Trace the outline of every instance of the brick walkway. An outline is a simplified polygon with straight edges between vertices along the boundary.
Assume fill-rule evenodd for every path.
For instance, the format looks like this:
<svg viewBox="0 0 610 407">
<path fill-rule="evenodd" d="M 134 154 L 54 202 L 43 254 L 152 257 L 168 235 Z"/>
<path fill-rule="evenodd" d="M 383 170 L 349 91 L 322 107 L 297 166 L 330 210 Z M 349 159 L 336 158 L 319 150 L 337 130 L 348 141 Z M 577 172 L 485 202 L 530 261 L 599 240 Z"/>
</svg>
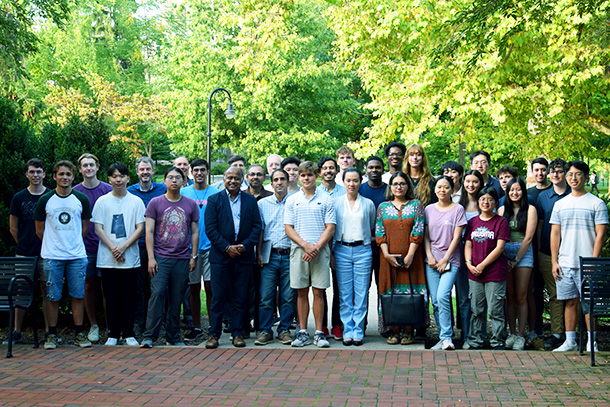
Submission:
<svg viewBox="0 0 610 407">
<path fill-rule="evenodd" d="M 0 366 L 0 405 L 21 406 L 137 405 L 162 406 L 361 406 L 569 406 L 610 406 L 610 361 L 607 353 L 599 354 L 598 367 L 590 368 L 588 354 L 581 358 L 577 353 L 464 351 L 455 352 L 358 350 L 336 348 L 329 350 L 262 349 L 258 348 L 206 350 L 202 348 L 156 348 L 145 350 L 123 347 L 110 348 L 99 346 L 87 349 L 63 346 L 54 351 L 17 346 L 14 359 L 2 359 Z"/>
</svg>

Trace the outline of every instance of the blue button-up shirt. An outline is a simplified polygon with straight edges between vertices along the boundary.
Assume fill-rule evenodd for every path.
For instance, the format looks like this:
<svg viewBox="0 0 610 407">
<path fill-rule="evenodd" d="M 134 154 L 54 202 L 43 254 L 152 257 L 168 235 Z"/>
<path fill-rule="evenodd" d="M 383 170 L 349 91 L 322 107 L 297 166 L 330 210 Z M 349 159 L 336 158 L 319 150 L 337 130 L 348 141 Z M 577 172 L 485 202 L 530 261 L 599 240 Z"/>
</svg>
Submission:
<svg viewBox="0 0 610 407">
<path fill-rule="evenodd" d="M 542 231 L 540 237 L 540 246 L 539 251 L 547 255 L 551 256 L 550 245 L 550 239 L 551 227 L 550 220 L 554 205 L 558 201 L 571 193 L 571 188 L 568 186 L 565 192 L 561 195 L 556 193 L 553 187 L 540 193 L 537 200 L 538 220 L 544 222 Z"/>
<path fill-rule="evenodd" d="M 344 186 L 337 184 L 335 186 L 331 191 L 323 184 L 320 185 L 316 188 L 328 194 L 332 198 L 334 199 L 338 197 L 346 194 L 346 189 Z"/>
<path fill-rule="evenodd" d="M 287 196 L 280 202 L 275 194 L 274 195 L 261 199 L 258 204 L 263 226 L 264 233 L 263 240 L 271 242 L 271 247 L 277 249 L 288 249 L 291 245 L 291 241 L 285 233 L 284 214 Z"/>
</svg>

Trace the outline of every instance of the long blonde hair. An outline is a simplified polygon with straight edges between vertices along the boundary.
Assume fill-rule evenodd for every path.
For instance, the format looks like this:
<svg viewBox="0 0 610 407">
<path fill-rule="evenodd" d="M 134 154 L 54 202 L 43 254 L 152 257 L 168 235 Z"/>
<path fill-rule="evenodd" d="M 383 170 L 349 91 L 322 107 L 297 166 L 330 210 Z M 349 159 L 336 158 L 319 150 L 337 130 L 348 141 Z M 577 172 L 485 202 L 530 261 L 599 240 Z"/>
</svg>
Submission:
<svg viewBox="0 0 610 407">
<path fill-rule="evenodd" d="M 407 149 L 403 165 L 403 171 L 411 177 L 411 168 L 408 158 L 412 153 L 417 152 L 422 155 L 422 160 L 420 172 L 421 174 L 416 190 L 417 197 L 422 203 L 425 206 L 431 202 L 433 192 L 430 186 L 433 176 L 429 167 L 426 154 L 422 146 L 418 144 L 413 144 Z"/>
</svg>

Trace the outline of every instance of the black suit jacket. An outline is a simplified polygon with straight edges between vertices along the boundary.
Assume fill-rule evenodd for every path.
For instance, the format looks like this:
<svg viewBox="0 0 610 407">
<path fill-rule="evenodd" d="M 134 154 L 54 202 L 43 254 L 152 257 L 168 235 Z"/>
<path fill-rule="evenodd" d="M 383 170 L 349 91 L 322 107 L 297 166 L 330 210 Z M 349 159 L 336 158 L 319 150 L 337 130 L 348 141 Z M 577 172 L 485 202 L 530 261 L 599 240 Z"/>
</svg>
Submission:
<svg viewBox="0 0 610 407">
<path fill-rule="evenodd" d="M 258 242 L 262 228 L 262 224 L 256 199 L 251 195 L 241 191 L 240 229 L 236 240 L 231 208 L 227 192 L 223 190 L 209 197 L 204 216 L 205 220 L 205 232 L 211 243 L 209 262 L 217 264 L 226 264 L 234 260 L 243 263 L 255 263 L 255 246 Z M 233 260 L 226 252 L 228 246 L 242 243 L 246 251 Z"/>
</svg>

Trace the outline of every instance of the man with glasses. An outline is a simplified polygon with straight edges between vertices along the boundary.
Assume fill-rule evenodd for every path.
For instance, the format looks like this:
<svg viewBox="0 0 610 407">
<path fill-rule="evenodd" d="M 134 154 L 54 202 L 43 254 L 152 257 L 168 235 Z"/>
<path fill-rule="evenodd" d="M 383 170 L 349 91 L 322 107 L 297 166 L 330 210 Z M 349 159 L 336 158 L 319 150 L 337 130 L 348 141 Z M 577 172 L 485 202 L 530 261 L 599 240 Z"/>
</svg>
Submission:
<svg viewBox="0 0 610 407">
<path fill-rule="evenodd" d="M 382 181 L 387 184 L 388 184 L 391 176 L 397 171 L 402 171 L 403 162 L 406 151 L 406 147 L 403 143 L 397 142 L 391 142 L 384 148 L 384 152 L 388 163 L 388 171 L 382 177 Z"/>
<path fill-rule="evenodd" d="M 549 165 L 550 173 L 550 177 L 553 187 L 540 193 L 537 201 L 538 219 L 537 238 L 539 251 L 538 256 L 538 261 L 539 269 L 543 277 L 545 286 L 549 294 L 550 304 L 551 328 L 552 335 L 545 340 L 545 348 L 549 349 L 553 349 L 561 345 L 564 341 L 564 327 L 563 302 L 557 299 L 557 291 L 555 279 L 553 276 L 551 257 L 551 226 L 550 221 L 555 203 L 569 195 L 571 192 L 571 188 L 566 182 L 564 169 L 566 162 L 562 159 L 555 159 Z"/>
<path fill-rule="evenodd" d="M 258 164 L 251 164 L 246 174 L 246 179 L 249 185 L 244 191 L 255 197 L 257 201 L 261 200 L 263 198 L 273 195 L 273 192 L 267 190 L 263 188 L 263 184 L 266 175 L 265 170 L 262 165 Z"/>
<path fill-rule="evenodd" d="M 494 188 L 498 194 L 498 197 L 501 198 L 504 196 L 504 191 L 501 185 L 499 180 L 489 175 L 489 170 L 491 166 L 491 159 L 489 153 L 483 150 L 477 150 L 470 155 L 470 169 L 477 170 L 482 174 L 485 183 L 484 187 L 490 186 Z"/>
<path fill-rule="evenodd" d="M 609 222 L 606 204 L 601 199 L 586 191 L 585 187 L 589 177 L 590 168 L 587 164 L 578 160 L 569 162 L 565 166 L 567 182 L 571 188 L 571 194 L 556 203 L 550 219 L 551 229 L 552 272 L 556 282 L 558 300 L 565 302 L 564 317 L 565 315 L 566 339 L 564 343 L 553 352 L 560 352 L 573 351 L 577 350 L 576 337 L 576 327 L 578 319 L 578 310 L 582 280 L 579 257 L 599 257 L 603 246 L 606 229 Z M 597 350 L 594 331 L 593 344 L 591 340 L 591 329 L 595 329 L 594 325 L 596 321 L 591 321 L 587 312 L 585 319 L 588 331 L 586 351 Z"/>
</svg>

